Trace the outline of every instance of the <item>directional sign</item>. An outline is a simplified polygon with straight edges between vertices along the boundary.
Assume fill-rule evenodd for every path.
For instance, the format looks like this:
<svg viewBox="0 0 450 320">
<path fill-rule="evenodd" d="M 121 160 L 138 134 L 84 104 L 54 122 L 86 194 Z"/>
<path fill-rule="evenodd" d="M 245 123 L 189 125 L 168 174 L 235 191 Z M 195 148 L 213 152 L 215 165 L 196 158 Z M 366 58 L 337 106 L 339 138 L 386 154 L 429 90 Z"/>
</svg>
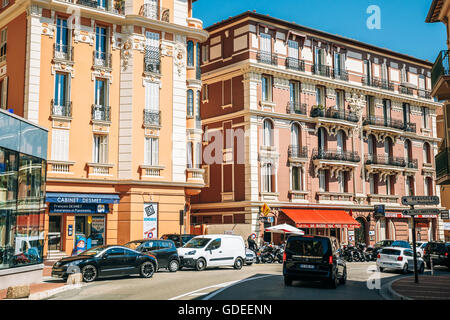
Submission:
<svg viewBox="0 0 450 320">
<path fill-rule="evenodd" d="M 403 210 L 403 215 L 409 215 L 407 216 L 418 215 L 439 215 L 440 211 L 439 209 L 411 209 L 409 210 Z"/>
<path fill-rule="evenodd" d="M 263 216 L 267 216 L 270 212 L 271 210 L 269 206 L 265 203 L 264 204 L 261 209 L 261 212 L 265 215 Z"/>
<path fill-rule="evenodd" d="M 438 205 L 439 203 L 439 197 L 437 196 L 406 196 L 402 197 L 402 204 L 405 205 Z"/>
<path fill-rule="evenodd" d="M 442 210 L 441 213 L 441 219 L 445 219 L 448 220 L 449 218 L 449 210 Z"/>
</svg>

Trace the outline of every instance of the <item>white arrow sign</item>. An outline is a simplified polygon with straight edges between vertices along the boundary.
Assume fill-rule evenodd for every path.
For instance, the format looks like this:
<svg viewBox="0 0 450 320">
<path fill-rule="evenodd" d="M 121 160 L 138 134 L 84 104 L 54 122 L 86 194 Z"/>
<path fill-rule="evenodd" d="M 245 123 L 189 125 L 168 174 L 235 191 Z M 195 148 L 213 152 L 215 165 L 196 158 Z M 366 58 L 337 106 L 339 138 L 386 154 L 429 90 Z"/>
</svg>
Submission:
<svg viewBox="0 0 450 320">
<path fill-rule="evenodd" d="M 417 215 L 439 215 L 440 211 L 439 209 L 411 209 L 409 210 L 403 210 L 403 215 L 410 215 L 408 216 Z"/>
<path fill-rule="evenodd" d="M 435 196 L 403 196 L 401 200 L 403 205 L 438 205 L 439 203 L 439 197 Z"/>
</svg>

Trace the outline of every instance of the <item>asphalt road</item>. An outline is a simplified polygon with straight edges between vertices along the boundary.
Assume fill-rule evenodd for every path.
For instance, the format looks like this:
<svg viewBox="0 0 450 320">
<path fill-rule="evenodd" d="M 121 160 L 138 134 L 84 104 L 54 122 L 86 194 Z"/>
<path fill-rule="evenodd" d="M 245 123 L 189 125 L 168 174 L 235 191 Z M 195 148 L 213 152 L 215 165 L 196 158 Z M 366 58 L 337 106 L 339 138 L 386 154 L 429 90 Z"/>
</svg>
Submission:
<svg viewBox="0 0 450 320">
<path fill-rule="evenodd" d="M 379 275 L 381 285 L 401 275 L 395 271 L 379 273 L 367 270 L 375 266 L 375 262 L 365 263 L 347 263 L 348 273 L 347 284 L 334 289 L 325 288 L 319 283 L 294 281 L 293 287 L 284 287 L 281 264 L 257 264 L 243 267 L 240 271 L 232 268 L 223 268 L 209 269 L 201 272 L 190 270 L 184 270 L 173 273 L 162 271 L 157 273 L 150 279 L 145 279 L 135 276 L 101 279 L 86 285 L 79 289 L 70 290 L 51 297 L 50 300 L 170 300 L 222 300 L 226 299 L 241 300 L 299 300 L 326 299 L 377 300 L 382 299 L 377 290 L 368 289 L 367 282 L 370 277 L 375 278 Z M 373 285 L 377 282 L 368 281 Z"/>
</svg>

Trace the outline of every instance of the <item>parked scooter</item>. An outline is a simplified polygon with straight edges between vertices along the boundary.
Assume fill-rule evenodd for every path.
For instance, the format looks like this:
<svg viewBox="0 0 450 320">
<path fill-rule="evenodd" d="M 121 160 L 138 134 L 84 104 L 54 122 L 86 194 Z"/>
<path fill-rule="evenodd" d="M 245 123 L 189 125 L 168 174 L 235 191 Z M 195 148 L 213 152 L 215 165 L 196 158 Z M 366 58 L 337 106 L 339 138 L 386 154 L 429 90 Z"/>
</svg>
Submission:
<svg viewBox="0 0 450 320">
<path fill-rule="evenodd" d="M 261 263 L 273 263 L 275 260 L 275 251 L 272 245 L 268 244 L 267 244 L 260 248 L 260 259 Z"/>
<path fill-rule="evenodd" d="M 282 262 L 283 264 L 283 259 L 284 249 L 285 245 L 284 244 L 280 244 L 282 245 L 276 247 L 274 255 L 275 255 L 275 261 L 276 261 L 281 264 Z"/>
</svg>

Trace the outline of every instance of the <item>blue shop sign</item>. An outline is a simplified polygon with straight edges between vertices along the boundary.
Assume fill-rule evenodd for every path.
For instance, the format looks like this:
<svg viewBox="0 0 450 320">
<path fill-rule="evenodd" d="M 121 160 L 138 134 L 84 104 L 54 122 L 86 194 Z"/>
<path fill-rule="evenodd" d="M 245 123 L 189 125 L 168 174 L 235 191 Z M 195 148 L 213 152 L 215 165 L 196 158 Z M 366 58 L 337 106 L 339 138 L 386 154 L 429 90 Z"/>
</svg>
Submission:
<svg viewBox="0 0 450 320">
<path fill-rule="evenodd" d="M 68 203 L 62 204 L 54 203 L 50 203 L 49 208 L 49 213 L 64 213 L 87 214 L 105 214 L 109 213 L 109 205 L 101 204 L 72 204 Z"/>
<path fill-rule="evenodd" d="M 119 195 L 115 194 L 89 194 L 67 193 L 59 193 L 47 192 L 46 197 L 46 202 L 52 203 L 65 204 L 117 204 L 121 201 Z"/>
</svg>

